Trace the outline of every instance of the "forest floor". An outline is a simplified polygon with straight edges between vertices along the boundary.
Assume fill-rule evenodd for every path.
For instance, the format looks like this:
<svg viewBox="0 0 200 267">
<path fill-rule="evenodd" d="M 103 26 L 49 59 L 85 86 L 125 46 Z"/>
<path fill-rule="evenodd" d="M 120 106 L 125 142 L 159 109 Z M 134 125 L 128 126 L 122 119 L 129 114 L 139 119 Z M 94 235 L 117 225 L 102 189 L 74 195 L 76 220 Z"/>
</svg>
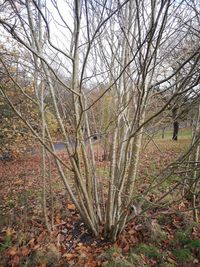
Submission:
<svg viewBox="0 0 200 267">
<path fill-rule="evenodd" d="M 190 200 L 183 199 L 177 203 L 173 201 L 173 196 L 167 197 L 162 205 L 151 209 L 141 216 L 131 222 L 115 243 L 111 243 L 103 238 L 94 238 L 87 229 L 78 214 L 65 191 L 57 173 L 55 165 L 51 163 L 51 185 L 48 189 L 51 193 L 47 201 L 47 206 L 49 210 L 49 220 L 53 222 L 54 228 L 51 234 L 46 230 L 41 203 L 42 190 L 41 157 L 36 154 L 21 159 L 4 162 L 0 162 L 0 266 L 24 267 L 28 266 L 32 267 L 63 266 L 91 267 L 102 266 L 112 267 L 144 266 L 159 266 L 164 267 L 185 266 L 200 266 L 200 226 L 194 222 L 190 208 Z M 175 159 L 186 150 L 190 142 L 190 139 L 182 139 L 176 142 L 168 140 L 157 140 L 156 143 L 151 142 L 145 145 L 142 154 L 138 179 L 138 190 L 143 191 L 142 186 L 149 183 L 154 175 L 162 168 Z M 106 162 L 100 160 L 98 170 L 103 176 L 106 172 Z M 153 192 L 150 196 L 150 202 L 155 202 L 157 192 Z M 169 182 L 162 185 L 162 190 L 166 192 Z M 62 158 L 66 159 L 65 155 L 62 151 L 58 152 Z M 173 178 L 170 183 L 174 183 Z"/>
</svg>

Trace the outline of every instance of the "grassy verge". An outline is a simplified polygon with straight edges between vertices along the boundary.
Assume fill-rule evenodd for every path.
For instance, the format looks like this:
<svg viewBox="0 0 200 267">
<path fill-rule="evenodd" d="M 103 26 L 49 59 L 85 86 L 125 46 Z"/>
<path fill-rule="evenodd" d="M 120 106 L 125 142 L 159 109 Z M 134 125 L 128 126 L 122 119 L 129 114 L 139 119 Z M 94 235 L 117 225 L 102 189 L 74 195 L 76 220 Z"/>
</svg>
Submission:
<svg viewBox="0 0 200 267">
<path fill-rule="evenodd" d="M 179 130 L 178 139 L 191 139 L 192 137 L 192 129 L 190 128 L 182 128 Z M 172 139 L 173 133 L 172 129 L 168 130 L 165 130 L 164 134 L 164 138 L 163 139 L 167 140 L 170 139 L 168 140 Z M 162 139 L 162 135 L 162 131 L 160 131 L 155 135 L 156 139 Z"/>
</svg>

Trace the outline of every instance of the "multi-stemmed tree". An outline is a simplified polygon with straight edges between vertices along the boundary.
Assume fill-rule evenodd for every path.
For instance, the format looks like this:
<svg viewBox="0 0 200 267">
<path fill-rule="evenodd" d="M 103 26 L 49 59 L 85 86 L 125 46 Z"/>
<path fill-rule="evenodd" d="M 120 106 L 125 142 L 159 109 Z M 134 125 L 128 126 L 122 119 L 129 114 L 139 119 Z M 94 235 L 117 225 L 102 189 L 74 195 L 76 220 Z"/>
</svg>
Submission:
<svg viewBox="0 0 200 267">
<path fill-rule="evenodd" d="M 187 30 L 192 27 L 194 18 L 192 9 L 189 16 L 183 15 L 181 25 L 179 21 L 179 14 L 190 8 L 186 1 L 156 0 L 92 1 L 76 0 L 67 2 L 63 1 L 22 0 L 13 1 L 9 0 L 1 5 L 3 15 L 0 19 L 2 31 L 22 46 L 28 55 L 30 71 L 26 74 L 32 78 L 35 93 L 34 97 L 27 95 L 39 111 L 41 131 L 35 131 L 30 118 L 25 118 L 2 86 L 1 94 L 19 118 L 23 121 L 43 147 L 43 157 L 44 163 L 47 150 L 54 158 L 61 178 L 68 193 L 84 221 L 95 236 L 101 235 L 103 226 L 105 236 L 110 239 L 115 240 L 133 216 L 130 211 L 133 204 L 135 215 L 139 212 L 134 201 L 139 198 L 143 203 L 146 195 L 141 196 L 137 189 L 136 182 L 143 134 L 146 128 L 172 104 L 177 101 L 184 95 L 197 88 L 200 77 L 196 75 L 200 57 L 198 45 L 191 53 L 186 55 L 178 67 L 169 69 L 167 58 L 171 57 L 171 53 L 177 46 L 176 42 L 170 44 L 170 49 L 166 49 L 169 40 L 174 38 L 183 30 L 183 38 L 180 42 L 187 36 Z M 97 170 L 95 152 L 95 147 L 90 137 L 95 133 L 95 126 L 101 122 L 101 136 L 109 148 L 109 156 L 107 184 L 104 188 Z M 48 107 L 53 112 L 59 126 L 62 138 L 68 157 L 68 161 L 64 162 L 55 151 L 47 117 Z M 148 114 L 148 110 L 159 95 L 169 92 L 167 101 L 162 102 Z M 96 111 L 105 104 L 110 106 L 102 113 L 103 119 L 99 120 L 101 113 Z M 177 59 L 172 57 L 171 67 L 175 64 Z M 171 94 L 172 86 L 176 86 L 176 90 Z M 45 163 L 43 168 L 45 180 Z M 180 75 L 184 68 L 184 76 Z M 12 83 L 16 84 L 15 78 Z M 66 128 L 66 119 L 68 124 Z"/>
</svg>

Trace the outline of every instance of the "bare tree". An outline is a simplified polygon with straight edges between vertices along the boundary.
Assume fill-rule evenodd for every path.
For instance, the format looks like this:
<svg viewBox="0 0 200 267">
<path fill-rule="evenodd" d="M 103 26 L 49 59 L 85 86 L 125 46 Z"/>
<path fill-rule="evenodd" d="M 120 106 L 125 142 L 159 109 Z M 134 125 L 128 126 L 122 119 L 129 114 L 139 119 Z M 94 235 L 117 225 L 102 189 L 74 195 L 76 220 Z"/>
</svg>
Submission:
<svg viewBox="0 0 200 267">
<path fill-rule="evenodd" d="M 104 235 L 111 240 L 115 240 L 128 223 L 139 211 L 138 206 L 141 206 L 149 190 L 140 199 L 139 204 L 134 201 L 138 199 L 137 182 L 137 176 L 143 133 L 150 123 L 167 109 L 171 103 L 178 101 L 183 95 L 191 92 L 199 84 L 199 78 L 196 74 L 200 58 L 199 47 L 195 47 L 192 53 L 186 55 L 176 69 L 168 67 L 167 59 L 177 44 L 171 44 L 170 50 L 166 50 L 169 38 L 174 38 L 184 28 L 192 28 L 193 16 L 184 16 L 181 25 L 174 14 L 187 10 L 188 6 L 186 1 L 177 3 L 170 0 L 162 1 L 157 0 L 153 1 L 146 0 L 138 1 L 86 1 L 76 0 L 66 4 L 63 0 L 60 5 L 54 0 L 47 4 L 40 0 L 30 0 L 16 1 L 8 0 L 1 7 L 6 8 L 0 21 L 2 30 L 18 43 L 29 53 L 30 61 L 34 70 L 30 74 L 34 84 L 37 106 L 40 111 L 41 125 L 41 133 L 35 132 L 30 120 L 24 118 L 2 86 L 1 94 L 42 145 L 44 158 L 46 151 L 54 157 L 62 180 L 68 193 L 84 221 L 96 237 L 100 235 L 104 224 Z M 101 103 L 110 103 L 106 120 L 103 120 L 102 137 L 109 146 L 110 161 L 108 165 L 108 174 L 106 187 L 102 182 L 98 170 L 95 154 L 95 145 L 92 141 L 92 137 L 95 131 L 94 125 L 99 123 L 99 116 L 94 109 Z M 68 161 L 64 162 L 56 153 L 52 137 L 46 117 L 49 102 L 57 120 L 68 157 Z M 157 95 L 169 92 L 174 85 L 176 89 L 165 102 L 148 117 L 147 111 L 152 100 L 155 100 Z M 57 91 L 60 86 L 71 101 L 61 103 Z M 66 109 L 70 110 L 69 122 L 70 127 L 66 127 Z M 56 36 L 55 32 L 56 26 L 60 33 Z M 133 205 L 135 214 L 130 212 Z M 49 98 L 50 102 L 45 101 L 45 96 Z M 181 74 L 184 68 L 184 78 Z M 159 85 L 160 91 L 155 90 Z M 67 176 L 67 171 L 72 174 Z M 46 182 L 44 173 L 44 184 Z M 184 35 L 187 36 L 187 30 Z"/>
</svg>

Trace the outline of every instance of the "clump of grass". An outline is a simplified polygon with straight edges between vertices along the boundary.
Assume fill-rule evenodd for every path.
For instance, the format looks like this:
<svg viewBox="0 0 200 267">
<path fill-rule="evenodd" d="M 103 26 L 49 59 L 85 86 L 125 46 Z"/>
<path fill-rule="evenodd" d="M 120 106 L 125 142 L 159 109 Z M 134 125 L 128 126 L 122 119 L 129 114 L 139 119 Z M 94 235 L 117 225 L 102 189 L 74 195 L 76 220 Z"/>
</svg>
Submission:
<svg viewBox="0 0 200 267">
<path fill-rule="evenodd" d="M 137 266 L 143 267 L 147 267 L 147 265 L 142 263 L 142 257 L 133 252 L 130 252 L 128 257 L 124 257 L 121 253 L 118 257 L 115 258 L 112 256 L 112 258 L 107 262 L 105 266 L 108 267 L 139 267 Z M 115 255 L 116 251 L 114 248 L 114 250 L 111 248 L 108 253 L 109 254 Z"/>
<path fill-rule="evenodd" d="M 161 225 L 166 225 L 164 224 L 168 225 L 172 225 L 173 221 L 173 218 L 169 215 L 165 215 L 161 214 L 158 218 L 158 223 Z"/>
<path fill-rule="evenodd" d="M 182 249 L 176 249 L 173 251 L 173 255 L 174 254 L 176 258 L 179 263 L 188 262 L 190 262 L 193 258 L 193 256 L 191 252 L 188 248 L 184 248 Z"/>
<path fill-rule="evenodd" d="M 154 259 L 159 259 L 160 257 L 160 253 L 158 248 L 154 246 L 151 245 L 141 244 L 135 249 L 135 253 L 142 254 L 143 254 L 148 257 Z"/>
<path fill-rule="evenodd" d="M 121 249 L 117 247 L 112 247 L 108 249 L 104 254 L 105 254 L 104 257 L 108 259 L 112 259 L 115 258 L 121 254 Z"/>
<path fill-rule="evenodd" d="M 191 234 L 191 228 L 190 226 L 187 230 L 180 232 L 182 231 L 177 232 L 175 235 L 173 241 L 172 239 L 172 244 L 174 248 L 173 253 L 176 257 L 177 261 L 181 263 L 184 262 L 189 262 L 195 257 L 199 255 L 200 255 L 200 239 L 196 240 L 191 240 L 190 236 Z"/>
<path fill-rule="evenodd" d="M 186 232 L 182 232 L 180 231 L 176 233 L 172 242 L 174 245 L 184 246 L 185 245 L 189 244 L 191 241 L 189 237 L 189 234 Z"/>
<path fill-rule="evenodd" d="M 12 246 L 12 238 L 10 234 L 6 233 L 4 240 L 1 244 L 0 242 L 0 252 Z"/>
<path fill-rule="evenodd" d="M 200 252 L 200 239 L 196 240 L 191 240 L 188 246 L 188 247 L 196 249 Z"/>
</svg>

